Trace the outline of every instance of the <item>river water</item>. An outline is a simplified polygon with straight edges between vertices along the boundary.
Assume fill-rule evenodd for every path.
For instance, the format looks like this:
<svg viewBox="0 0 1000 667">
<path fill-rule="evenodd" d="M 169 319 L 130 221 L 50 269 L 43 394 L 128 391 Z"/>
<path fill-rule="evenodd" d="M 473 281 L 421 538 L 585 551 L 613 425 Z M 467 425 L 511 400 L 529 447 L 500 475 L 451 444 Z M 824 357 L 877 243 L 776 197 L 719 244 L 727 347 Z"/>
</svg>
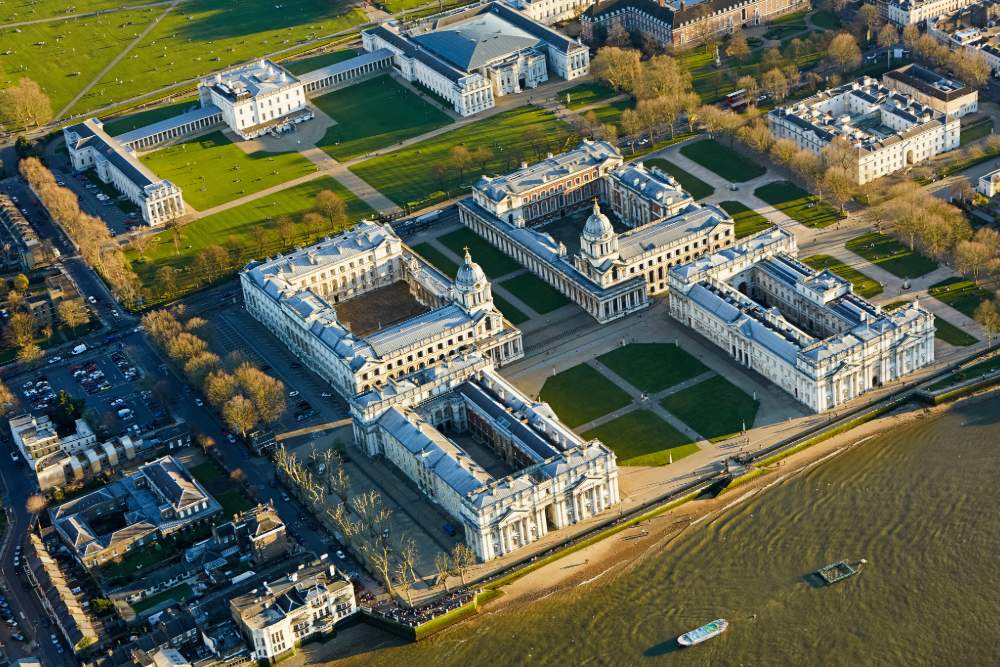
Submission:
<svg viewBox="0 0 1000 667">
<path fill-rule="evenodd" d="M 1000 664 L 1000 587 L 997 575 L 1000 534 L 1000 395 L 906 424 L 781 483 L 710 521 L 691 528 L 673 543 L 591 583 L 467 623 L 421 643 L 375 650 L 335 664 L 428 666 L 513 665 L 985 665 Z M 859 575 L 830 587 L 813 587 L 803 576 L 828 562 L 865 557 L 870 563 Z M 731 620 L 727 633 L 693 649 L 678 650 L 674 639 L 683 632 L 720 616 Z"/>
</svg>

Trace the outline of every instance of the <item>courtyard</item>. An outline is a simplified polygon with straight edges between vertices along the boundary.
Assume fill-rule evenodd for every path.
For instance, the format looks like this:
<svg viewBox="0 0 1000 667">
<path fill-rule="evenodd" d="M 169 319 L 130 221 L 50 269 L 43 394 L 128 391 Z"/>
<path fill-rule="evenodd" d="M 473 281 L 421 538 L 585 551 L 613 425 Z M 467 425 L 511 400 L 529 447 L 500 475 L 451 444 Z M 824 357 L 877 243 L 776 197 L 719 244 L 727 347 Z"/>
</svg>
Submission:
<svg viewBox="0 0 1000 667">
<path fill-rule="evenodd" d="M 353 334 L 360 337 L 428 311 L 428 307 L 422 304 L 414 298 L 406 282 L 400 280 L 390 285 L 376 289 L 354 298 L 336 304 L 337 317 Z"/>
</svg>

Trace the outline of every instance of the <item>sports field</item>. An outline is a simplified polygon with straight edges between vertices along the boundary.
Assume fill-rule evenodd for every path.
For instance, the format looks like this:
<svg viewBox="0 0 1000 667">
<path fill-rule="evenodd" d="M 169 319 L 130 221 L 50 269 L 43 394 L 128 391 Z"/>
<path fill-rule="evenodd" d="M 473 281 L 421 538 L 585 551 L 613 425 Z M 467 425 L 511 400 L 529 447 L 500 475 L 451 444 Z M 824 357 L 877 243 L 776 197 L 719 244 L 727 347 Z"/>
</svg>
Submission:
<svg viewBox="0 0 1000 667">
<path fill-rule="evenodd" d="M 281 153 L 257 152 L 248 154 L 235 145 L 220 130 L 209 134 L 160 149 L 141 157 L 141 161 L 157 175 L 170 181 L 181 187 L 186 202 L 198 210 L 204 210 L 317 171 L 317 166 L 297 152 Z"/>
<path fill-rule="evenodd" d="M 381 76 L 311 99 L 312 103 L 337 122 L 317 145 L 336 160 L 342 161 L 380 149 L 449 124 L 452 118 L 387 75 Z"/>
</svg>

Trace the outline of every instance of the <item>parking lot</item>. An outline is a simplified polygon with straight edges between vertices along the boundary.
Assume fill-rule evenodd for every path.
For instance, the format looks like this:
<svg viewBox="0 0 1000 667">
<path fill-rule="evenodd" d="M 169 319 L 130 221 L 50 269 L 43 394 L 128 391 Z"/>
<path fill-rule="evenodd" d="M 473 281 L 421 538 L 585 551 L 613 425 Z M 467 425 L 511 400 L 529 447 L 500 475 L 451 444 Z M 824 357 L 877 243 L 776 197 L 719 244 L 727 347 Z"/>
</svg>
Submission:
<svg viewBox="0 0 1000 667">
<path fill-rule="evenodd" d="M 128 213 L 118 204 L 119 200 L 128 209 L 135 208 L 126 200 L 120 200 L 121 196 L 112 186 L 102 183 L 92 172 L 78 173 L 69 171 L 56 173 L 58 184 L 71 189 L 78 197 L 80 208 L 86 212 L 104 220 L 113 235 L 122 234 L 144 224 L 138 210 Z"/>
</svg>

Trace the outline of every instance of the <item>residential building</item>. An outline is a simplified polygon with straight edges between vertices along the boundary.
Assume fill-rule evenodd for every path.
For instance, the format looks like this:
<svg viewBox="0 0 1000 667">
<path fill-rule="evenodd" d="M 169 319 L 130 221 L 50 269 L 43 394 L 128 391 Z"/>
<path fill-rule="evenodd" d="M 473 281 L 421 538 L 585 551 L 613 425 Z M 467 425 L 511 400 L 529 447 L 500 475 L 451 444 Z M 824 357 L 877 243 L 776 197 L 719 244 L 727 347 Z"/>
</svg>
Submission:
<svg viewBox="0 0 1000 667">
<path fill-rule="evenodd" d="M 616 455 L 599 441 L 583 439 L 562 423 L 547 404 L 531 400 L 494 371 L 488 360 L 472 352 L 372 390 L 351 403 L 356 443 L 370 457 L 382 457 L 409 479 L 457 525 L 469 547 L 482 562 L 510 554 L 552 533 L 606 511 L 620 501 Z"/>
<path fill-rule="evenodd" d="M 323 559 L 309 566 L 301 566 L 282 579 L 264 584 L 264 588 L 230 599 L 230 610 L 233 618 L 251 646 L 256 660 L 274 660 L 292 652 L 297 644 L 317 635 L 324 636 L 332 632 L 337 623 L 355 613 L 357 609 L 353 586 L 350 581 L 337 573 L 335 566 Z"/>
<path fill-rule="evenodd" d="M 533 20 L 546 25 L 572 20 L 578 17 L 583 10 L 594 2 L 594 0 L 503 0 L 515 9 L 525 14 Z"/>
<path fill-rule="evenodd" d="M 985 59 L 994 75 L 1000 74 L 1000 3 L 993 0 L 986 0 L 965 6 L 949 14 L 939 14 L 926 19 L 926 33 L 954 50 L 961 49 Z"/>
<path fill-rule="evenodd" d="M 125 556 L 134 549 L 149 545 L 167 536 L 205 521 L 219 512 L 222 508 L 173 456 L 166 456 L 139 467 L 135 472 L 94 491 L 49 509 L 51 524 L 76 558 L 89 569 Z"/>
<path fill-rule="evenodd" d="M 213 538 L 216 546 L 220 548 L 237 547 L 239 553 L 249 555 L 253 563 L 261 563 L 278 559 L 286 555 L 289 548 L 285 525 L 274 508 L 273 504 L 260 504 L 233 517 L 231 521 L 220 524 L 213 529 Z"/>
<path fill-rule="evenodd" d="M 875 5 L 882 19 L 901 27 L 909 25 L 918 25 L 924 22 L 956 11 L 970 5 L 974 4 L 975 0 L 876 0 Z"/>
<path fill-rule="evenodd" d="M 496 1 L 439 14 L 405 28 L 393 20 L 362 32 L 363 47 L 370 52 L 386 49 L 394 54 L 394 68 L 408 81 L 417 83 L 445 99 L 461 116 L 469 116 L 493 107 L 496 98 L 534 88 L 548 80 L 549 70 L 567 81 L 581 77 L 589 73 L 589 50 L 578 41 L 565 36 L 502 2 Z"/>
<path fill-rule="evenodd" d="M 731 247 L 670 270 L 670 314 L 728 353 L 736 362 L 758 373 L 815 412 L 826 412 L 934 362 L 934 316 L 915 301 L 889 312 L 855 295 L 851 283 L 827 270 L 817 272 L 795 259 L 796 247 L 792 234 L 775 227 L 747 238 Z"/>
<path fill-rule="evenodd" d="M 0 272 L 5 273 L 21 272 L 27 273 L 50 263 L 50 257 L 44 245 L 38 238 L 33 228 L 22 214 L 10 197 L 0 193 Z"/>
<path fill-rule="evenodd" d="M 951 79 L 918 64 L 911 64 L 886 72 L 882 79 L 883 86 L 912 97 L 919 102 L 949 117 L 961 117 L 978 111 L 978 91 L 957 80 Z"/>
<path fill-rule="evenodd" d="M 347 399 L 466 350 L 478 349 L 501 365 L 523 356 L 521 332 L 505 320 L 493 302 L 491 287 L 480 267 L 467 255 L 453 282 L 405 246 L 388 225 L 362 222 L 349 231 L 276 259 L 251 262 L 240 274 L 246 308 L 308 366 L 336 388 Z M 362 314 L 356 306 L 374 303 L 374 293 L 400 285 L 410 293 L 405 302 L 383 313 L 365 307 Z M 353 309 L 359 318 L 377 316 L 378 324 L 366 330 L 359 322 L 349 323 L 342 316 Z M 401 307 L 415 314 L 399 321 Z"/>
<path fill-rule="evenodd" d="M 138 207 L 145 222 L 152 226 L 158 226 L 183 216 L 186 211 L 180 188 L 169 181 L 157 178 L 135 155 L 134 150 L 122 144 L 104 131 L 102 122 L 95 117 L 62 129 L 64 138 L 74 170 L 79 172 L 93 169 L 100 180 L 111 185 Z"/>
<path fill-rule="evenodd" d="M 603 0 L 590 5 L 580 17 L 583 37 L 588 43 L 601 43 L 613 31 L 619 28 L 628 33 L 644 33 L 662 44 L 680 48 L 688 48 L 704 41 L 706 35 L 727 35 L 740 28 L 760 25 L 784 14 L 809 8 L 809 0 L 706 0 L 690 3 L 680 0 L 672 5 L 663 0 Z"/>
<path fill-rule="evenodd" d="M 976 190 L 985 197 L 991 198 L 1000 191 L 1000 168 L 985 174 L 979 178 Z"/>
<path fill-rule="evenodd" d="M 866 76 L 841 86 L 823 91 L 804 100 L 770 111 L 766 117 L 774 137 L 791 139 L 800 148 L 819 154 L 833 141 L 842 141 L 857 153 L 850 166 L 851 178 L 861 184 L 925 161 L 938 154 L 957 148 L 960 142 L 960 122 L 958 116 L 948 116 L 918 101 L 912 96 L 884 86 L 874 79 Z"/>
</svg>

